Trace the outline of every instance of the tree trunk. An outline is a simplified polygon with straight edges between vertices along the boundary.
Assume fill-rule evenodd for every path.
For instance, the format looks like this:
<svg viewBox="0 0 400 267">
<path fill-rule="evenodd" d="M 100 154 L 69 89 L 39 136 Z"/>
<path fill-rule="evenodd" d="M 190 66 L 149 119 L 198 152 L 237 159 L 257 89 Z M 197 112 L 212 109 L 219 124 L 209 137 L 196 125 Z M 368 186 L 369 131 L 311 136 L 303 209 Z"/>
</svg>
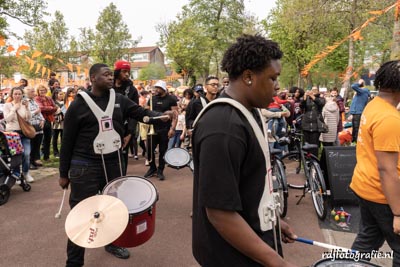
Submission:
<svg viewBox="0 0 400 267">
<path fill-rule="evenodd" d="M 395 20 L 394 24 L 393 35 L 393 39 L 391 47 L 391 51 L 390 58 L 392 60 L 396 60 L 400 59 L 400 24 L 399 20 Z"/>
</svg>

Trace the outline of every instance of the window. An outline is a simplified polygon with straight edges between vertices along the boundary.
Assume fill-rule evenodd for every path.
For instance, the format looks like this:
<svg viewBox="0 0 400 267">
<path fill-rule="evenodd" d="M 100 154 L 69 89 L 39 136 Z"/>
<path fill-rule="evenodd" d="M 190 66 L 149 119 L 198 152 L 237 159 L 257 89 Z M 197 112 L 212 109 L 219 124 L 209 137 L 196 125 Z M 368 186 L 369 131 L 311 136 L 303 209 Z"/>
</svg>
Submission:
<svg viewBox="0 0 400 267">
<path fill-rule="evenodd" d="M 136 53 L 131 56 L 131 61 L 136 62 L 145 61 L 145 62 L 149 61 L 149 54 L 147 53 Z"/>
</svg>

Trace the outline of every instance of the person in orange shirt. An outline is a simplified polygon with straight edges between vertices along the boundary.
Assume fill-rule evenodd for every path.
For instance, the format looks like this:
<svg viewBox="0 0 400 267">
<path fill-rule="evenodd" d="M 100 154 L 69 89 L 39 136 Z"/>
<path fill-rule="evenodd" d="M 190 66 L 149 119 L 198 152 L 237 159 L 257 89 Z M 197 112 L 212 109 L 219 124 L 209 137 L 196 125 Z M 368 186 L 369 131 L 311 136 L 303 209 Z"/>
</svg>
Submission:
<svg viewBox="0 0 400 267">
<path fill-rule="evenodd" d="M 385 62 L 377 72 L 374 84 L 379 93 L 365 108 L 361 117 L 356 150 L 357 162 L 350 186 L 359 199 L 361 218 L 361 227 L 351 248 L 363 252 L 371 252 L 380 248 L 386 240 L 393 251 L 393 266 L 400 266 L 400 152 L 400 115 L 396 108 L 400 101 L 400 60 Z"/>
</svg>

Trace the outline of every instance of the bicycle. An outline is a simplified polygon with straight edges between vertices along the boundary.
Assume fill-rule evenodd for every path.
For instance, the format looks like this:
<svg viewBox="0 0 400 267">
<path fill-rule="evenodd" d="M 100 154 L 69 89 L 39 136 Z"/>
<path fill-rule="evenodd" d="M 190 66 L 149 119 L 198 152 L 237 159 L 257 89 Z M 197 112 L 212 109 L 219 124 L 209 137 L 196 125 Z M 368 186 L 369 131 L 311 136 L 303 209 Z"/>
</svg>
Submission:
<svg viewBox="0 0 400 267">
<path fill-rule="evenodd" d="M 274 182 L 274 190 L 278 191 L 279 195 L 279 214 L 281 218 L 285 217 L 287 213 L 288 186 L 287 185 L 285 169 L 284 163 L 281 160 L 279 155 L 281 155 L 283 150 L 279 149 L 272 148 L 271 150 L 270 148 L 270 158 L 272 169 L 272 175 L 276 178 L 272 181 Z"/>
<path fill-rule="evenodd" d="M 293 143 L 295 146 L 295 150 L 291 151 L 280 158 L 286 168 L 286 166 L 290 160 L 294 160 L 298 162 L 298 166 L 296 168 L 296 174 L 299 174 L 303 169 L 306 179 L 303 184 L 296 184 L 288 182 L 287 186 L 290 188 L 303 190 L 303 192 L 296 204 L 297 206 L 309 191 L 311 192 L 313 204 L 319 219 L 323 220 L 326 218 L 328 207 L 328 196 L 325 182 L 318 158 L 311 153 L 312 150 L 319 147 L 317 145 L 308 143 L 302 144 L 302 138 L 303 134 L 296 129 L 295 123 L 294 121 L 289 132 L 288 143 Z"/>
</svg>

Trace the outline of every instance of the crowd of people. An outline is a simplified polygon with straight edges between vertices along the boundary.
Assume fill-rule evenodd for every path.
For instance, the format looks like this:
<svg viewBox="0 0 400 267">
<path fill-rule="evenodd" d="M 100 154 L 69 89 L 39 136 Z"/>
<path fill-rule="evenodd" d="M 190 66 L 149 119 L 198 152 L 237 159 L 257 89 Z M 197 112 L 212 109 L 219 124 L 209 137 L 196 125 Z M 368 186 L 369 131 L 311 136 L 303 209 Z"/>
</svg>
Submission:
<svg viewBox="0 0 400 267">
<path fill-rule="evenodd" d="M 266 130 L 270 147 L 279 146 L 276 139 L 288 134 L 288 129 L 302 130 L 304 142 L 325 146 L 361 144 L 357 151 L 357 165 L 351 187 L 360 199 L 362 227 L 353 246 L 357 250 L 367 252 L 380 247 L 385 238 L 395 252 L 395 263 L 399 264 L 399 210 L 398 154 L 400 146 L 399 113 L 395 110 L 399 102 L 399 62 L 395 61 L 379 70 L 377 89 L 383 92 L 376 101 L 371 101 L 370 93 L 362 79 L 352 85 L 354 96 L 349 106 L 335 88 L 322 92 L 315 86 L 308 90 L 296 87 L 281 89 L 277 80 L 280 74 L 282 53 L 277 44 L 258 35 L 243 35 L 226 52 L 222 61 L 222 69 L 229 75 L 220 79 L 215 76 L 206 77 L 204 83 L 185 88 L 182 94 L 170 92 L 166 82 L 161 80 L 149 85 L 134 85 L 130 79 L 130 63 L 122 60 L 116 62 L 112 71 L 106 64 L 94 64 L 89 71 L 90 83 L 84 88 L 60 88 L 60 84 L 54 76 L 46 84 L 32 88 L 24 78 L 19 87 L 12 88 L 9 98 L 2 99 L 5 130 L 19 132 L 24 148 L 22 174 L 29 183 L 35 181 L 28 171 L 42 166 L 50 157 L 51 145 L 54 157 L 60 157 L 60 187 L 71 187 L 70 204 L 71 208 L 87 197 L 97 194 L 110 181 L 126 173 L 129 158 L 139 159 L 139 145 L 148 168 L 144 178 L 157 176 L 159 180 L 165 180 L 165 154 L 168 149 L 182 147 L 193 150 L 194 175 L 193 218 L 193 253 L 197 261 L 203 266 L 295 266 L 283 259 L 280 241 L 274 242 L 271 229 L 262 219 L 265 214 L 259 208 L 268 193 L 265 189 L 270 173 L 270 163 L 257 136 L 259 129 Z M 83 266 L 85 250 L 68 240 L 67 251 L 67 266 Z M 25 137 L 18 122 L 18 115 L 33 125 L 36 130 L 35 138 Z M 110 244 L 104 248 L 116 257 L 127 259 L 130 255 L 126 249 Z M 280 221 L 284 242 L 293 242 L 296 236 L 288 223 Z M 111 130 L 116 147 L 99 148 L 100 135 L 108 135 Z M 168 118 L 148 122 L 143 118 L 158 116 L 166 114 Z M 220 102 L 224 99 L 244 108 L 243 114 L 235 107 Z M 386 221 L 376 223 L 378 215 L 370 216 L 377 209 Z M 377 115 L 375 110 L 384 111 L 386 115 Z M 118 161 L 120 149 L 122 153 L 122 163 Z M 318 148 L 311 152 L 318 157 Z M 383 237 L 378 235 L 379 230 L 384 233 Z M 290 148 L 283 147 L 284 154 Z M 373 228 L 375 235 L 368 232 Z M 371 198 L 370 192 L 377 193 Z M 384 122 L 386 116 L 391 119 Z"/>
</svg>

